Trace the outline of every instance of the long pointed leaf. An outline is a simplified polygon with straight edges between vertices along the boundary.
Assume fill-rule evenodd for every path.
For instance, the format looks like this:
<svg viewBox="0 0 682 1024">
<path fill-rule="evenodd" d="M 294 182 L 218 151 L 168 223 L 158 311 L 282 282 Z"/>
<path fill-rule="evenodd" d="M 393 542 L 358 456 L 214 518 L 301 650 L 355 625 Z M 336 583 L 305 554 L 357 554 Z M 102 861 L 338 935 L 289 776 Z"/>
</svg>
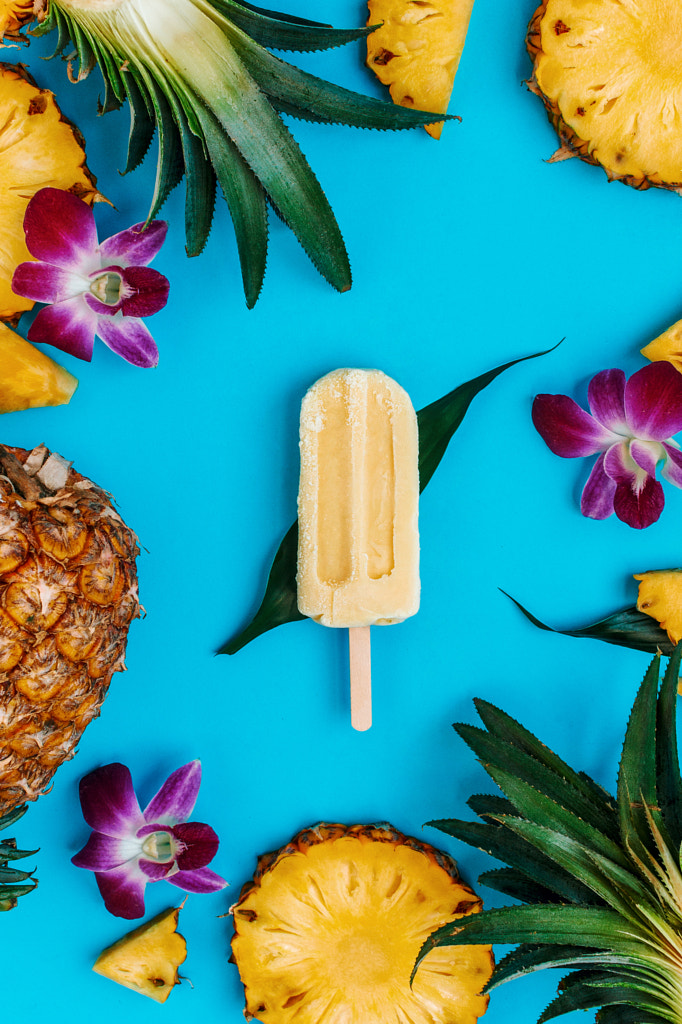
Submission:
<svg viewBox="0 0 682 1024">
<path fill-rule="evenodd" d="M 439 464 L 454 434 L 460 425 L 473 399 L 500 374 L 519 363 L 542 356 L 554 349 L 550 349 L 510 361 L 459 386 L 440 399 L 418 412 L 420 489 L 423 491 Z M 227 642 L 218 650 L 217 654 L 235 654 L 256 637 L 277 626 L 305 618 L 298 612 L 296 585 L 297 528 L 296 522 L 287 532 L 279 547 L 272 566 L 261 604 L 254 618 L 235 638 Z"/>
<path fill-rule="evenodd" d="M 668 664 L 660 691 L 657 708 L 656 741 L 656 763 L 658 804 L 661 810 L 661 814 L 674 849 L 679 850 L 682 840 L 682 783 L 680 775 L 676 721 L 678 679 L 680 674 L 680 663 L 682 656 L 682 643 L 676 649 Z"/>
<path fill-rule="evenodd" d="M 601 950 L 591 952 L 583 947 L 575 945 L 540 945 L 521 944 L 496 963 L 493 974 L 484 991 L 488 992 L 507 982 L 544 969 L 569 967 L 574 969 L 595 965 L 601 968 L 610 965 L 617 970 L 638 965 L 642 962 L 621 954 L 616 954 Z"/>
<path fill-rule="evenodd" d="M 656 785 L 656 715 L 659 678 L 660 656 L 656 655 L 650 664 L 637 694 L 631 713 L 623 746 L 618 777 L 617 797 L 623 842 L 632 847 L 640 858 L 655 852 L 644 804 L 651 808 L 655 807 L 657 798 Z"/>
<path fill-rule="evenodd" d="M 478 883 L 513 898 L 526 903 L 559 903 L 564 902 L 563 898 L 528 876 L 525 872 L 512 868 L 501 868 L 482 873 L 478 878 Z"/>
<path fill-rule="evenodd" d="M 637 1008 L 637 1020 L 641 1020 L 641 1011 L 659 1013 L 667 1020 L 675 1020 L 669 1007 L 663 1002 L 644 992 L 638 986 L 622 984 L 618 985 L 595 987 L 588 985 L 580 987 L 573 987 L 559 994 L 548 1006 L 538 1019 L 538 1024 L 543 1024 L 547 1021 L 556 1017 L 575 1010 L 584 1010 L 609 1005 L 625 1003 Z"/>
<path fill-rule="evenodd" d="M 554 628 L 543 623 L 512 596 L 502 591 L 519 609 L 531 623 L 542 630 L 557 633 L 564 636 L 595 639 L 611 644 L 655 654 L 659 651 L 665 655 L 672 655 L 674 648 L 665 632 L 654 619 L 633 607 L 612 614 L 592 625 L 572 630 Z"/>
<path fill-rule="evenodd" d="M 304 52 L 325 50 L 343 45 L 364 38 L 373 30 L 374 26 L 351 29 L 335 29 L 329 25 L 301 20 L 294 20 L 289 16 L 279 15 L 230 0 L 212 0 L 213 7 L 250 36 L 260 45 L 274 49 Z"/>
</svg>

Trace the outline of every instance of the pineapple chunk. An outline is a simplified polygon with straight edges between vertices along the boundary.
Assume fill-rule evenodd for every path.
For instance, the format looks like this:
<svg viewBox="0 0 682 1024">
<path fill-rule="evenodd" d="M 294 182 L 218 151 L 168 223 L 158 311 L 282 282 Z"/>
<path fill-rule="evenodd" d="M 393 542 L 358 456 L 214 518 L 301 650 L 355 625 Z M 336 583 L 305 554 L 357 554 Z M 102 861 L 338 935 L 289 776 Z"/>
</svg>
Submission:
<svg viewBox="0 0 682 1024">
<path fill-rule="evenodd" d="M 2 376 L 0 380 L 0 414 L 35 407 L 61 405 L 69 402 L 78 384 L 77 379 L 64 368 L 0 322 L 0 363 L 2 367 Z"/>
<path fill-rule="evenodd" d="M 388 88 L 395 104 L 446 114 L 456 73 L 464 45 L 474 0 L 369 0 L 369 25 L 381 25 L 367 37 L 367 65 Z M 431 136 L 438 139 L 442 129 L 442 121 L 424 127 Z"/>
<path fill-rule="evenodd" d="M 177 968 L 186 958 L 186 943 L 184 937 L 176 932 L 180 907 L 163 912 L 128 934 L 101 953 L 93 967 L 94 971 L 130 989 L 161 1003 L 165 1002 L 174 986 L 179 983 Z"/>
<path fill-rule="evenodd" d="M 682 372 L 682 320 L 675 323 L 641 350 L 641 354 L 651 361 L 669 361 L 678 371 Z"/>
<path fill-rule="evenodd" d="M 676 645 L 682 637 L 682 570 L 661 570 L 644 572 L 633 577 L 640 582 L 637 604 L 637 609 L 656 619 L 662 628 L 666 630 L 671 643 Z"/>
</svg>

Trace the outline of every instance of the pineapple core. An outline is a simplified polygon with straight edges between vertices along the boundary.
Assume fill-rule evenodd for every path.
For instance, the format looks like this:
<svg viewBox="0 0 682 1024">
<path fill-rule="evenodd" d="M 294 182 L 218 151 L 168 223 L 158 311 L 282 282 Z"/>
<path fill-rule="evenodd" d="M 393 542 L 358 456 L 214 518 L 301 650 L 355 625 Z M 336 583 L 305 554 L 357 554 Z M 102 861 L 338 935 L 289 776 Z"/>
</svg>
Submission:
<svg viewBox="0 0 682 1024">
<path fill-rule="evenodd" d="M 186 958 L 186 941 L 177 931 L 180 907 L 167 910 L 130 933 L 102 952 L 93 966 L 94 971 L 130 989 L 161 1003 L 165 1002 L 174 986 L 179 983 L 177 968 Z"/>
<path fill-rule="evenodd" d="M 255 879 L 246 885 L 232 910 L 235 926 L 232 950 L 245 988 L 247 1020 L 256 1018 L 264 1024 L 454 1024 L 473 1024 L 486 1010 L 488 997 L 481 993 L 492 972 L 491 946 L 442 947 L 427 954 L 410 986 L 410 976 L 423 943 L 440 925 L 481 909 L 480 899 L 458 877 L 454 863 L 438 851 L 387 826 L 350 826 L 322 824 L 298 834 L 283 850 L 261 857 Z"/>
</svg>

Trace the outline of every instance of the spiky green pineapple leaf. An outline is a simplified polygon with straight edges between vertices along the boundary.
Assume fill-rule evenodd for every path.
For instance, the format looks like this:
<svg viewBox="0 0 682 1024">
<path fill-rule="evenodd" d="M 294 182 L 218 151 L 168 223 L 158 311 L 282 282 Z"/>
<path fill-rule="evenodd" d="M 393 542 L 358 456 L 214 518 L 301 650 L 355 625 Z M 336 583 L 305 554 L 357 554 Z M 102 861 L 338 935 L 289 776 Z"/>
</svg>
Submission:
<svg viewBox="0 0 682 1024">
<path fill-rule="evenodd" d="M 334 28 L 327 24 L 295 18 L 289 15 L 277 13 L 230 0 L 211 0 L 214 7 L 262 46 L 280 50 L 306 52 L 330 49 L 365 38 L 376 26 L 365 27 L 347 30 Z"/>
<path fill-rule="evenodd" d="M 632 871 L 576 841 L 565 834 L 539 824 L 535 821 L 505 816 L 500 822 L 528 841 L 570 875 L 577 878 L 601 899 L 625 918 L 632 920 L 636 924 L 642 923 L 638 908 L 640 904 L 650 902 L 652 898 L 651 890 L 642 884 Z"/>
<path fill-rule="evenodd" d="M 38 850 L 26 850 L 18 849 L 14 839 L 8 839 L 0 843 L 0 912 L 11 910 L 16 906 L 19 898 L 34 890 L 38 882 L 33 876 L 33 872 L 22 871 L 14 867 L 8 867 L 9 863 L 36 854 Z M 27 804 L 22 804 L 0 818 L 0 831 L 12 826 L 23 817 L 27 810 Z"/>
<path fill-rule="evenodd" d="M 491 978 L 483 991 L 489 992 L 507 982 L 546 969 L 570 968 L 575 969 L 588 968 L 595 965 L 603 969 L 610 966 L 615 970 L 637 966 L 638 962 L 627 956 L 602 950 L 590 950 L 577 945 L 538 945 L 523 943 L 512 950 L 496 963 Z"/>
<path fill-rule="evenodd" d="M 575 772 L 560 774 L 552 767 L 548 767 L 534 756 L 511 744 L 503 732 L 496 730 L 494 718 L 490 733 L 469 724 L 459 723 L 454 726 L 455 730 L 474 752 L 490 775 L 491 767 L 502 768 L 509 774 L 533 787 L 560 804 L 573 814 L 602 831 L 615 841 L 618 837 L 618 823 L 613 807 L 604 798 L 596 799 L 591 788 L 574 785 Z"/>
<path fill-rule="evenodd" d="M 577 842 L 627 868 L 629 863 L 619 845 L 600 830 L 533 786 L 517 778 L 503 769 L 488 764 L 485 769 L 510 800 L 520 814 L 537 824 L 564 834 Z"/>
<path fill-rule="evenodd" d="M 564 900 L 581 904 L 595 904 L 603 902 L 589 888 L 559 867 L 550 859 L 544 856 L 531 844 L 502 825 L 492 825 L 453 819 L 428 821 L 426 825 L 435 827 L 446 834 L 463 841 L 505 862 L 551 890 Z"/>
<path fill-rule="evenodd" d="M 490 870 L 479 875 L 478 882 L 496 891 L 526 903 L 557 903 L 566 902 L 563 898 L 531 878 L 524 872 L 510 867 Z"/>
<path fill-rule="evenodd" d="M 659 652 L 667 656 L 672 655 L 674 648 L 667 634 L 652 617 L 632 607 L 615 612 L 594 624 L 572 630 L 554 628 L 542 622 L 511 595 L 503 590 L 501 592 L 513 602 L 530 622 L 540 629 L 566 636 L 595 639 L 614 645 L 622 646 L 652 654 Z"/>
<path fill-rule="evenodd" d="M 678 680 L 680 675 L 680 664 L 682 657 L 682 645 L 678 645 L 669 661 L 660 691 L 657 707 L 656 734 L 656 758 L 657 800 L 673 849 L 679 850 L 682 841 L 682 785 L 680 774 L 676 720 Z"/>
<path fill-rule="evenodd" d="M 584 773 L 575 771 L 553 751 L 539 740 L 527 729 L 511 716 L 487 701 L 475 697 L 474 704 L 479 716 L 491 735 L 508 741 L 571 784 L 589 800 L 595 802 L 607 816 L 612 817 L 616 828 L 616 803 L 607 791 Z"/>
<path fill-rule="evenodd" d="M 645 1011 L 641 1008 L 624 1005 L 605 1005 L 598 1012 L 595 1018 L 596 1024 L 668 1024 L 673 1018 L 669 1015 L 657 1014 L 649 1010 Z"/>
<path fill-rule="evenodd" d="M 426 487 L 438 466 L 452 438 L 462 422 L 473 399 L 497 377 L 506 370 L 529 359 L 537 358 L 554 350 L 554 346 L 550 349 L 510 361 L 461 385 L 417 413 L 419 436 L 419 475 L 421 492 Z M 217 654 L 235 654 L 255 638 L 278 626 L 306 618 L 298 612 L 296 582 L 298 530 L 296 521 L 288 530 L 278 548 L 270 572 L 262 601 L 255 615 L 242 631 L 218 650 Z"/>
<path fill-rule="evenodd" d="M 559 987 L 563 990 L 553 999 L 538 1020 L 538 1024 L 575 1010 L 585 1010 L 608 1005 L 625 1004 L 635 1007 L 640 1011 L 658 1013 L 669 1019 L 670 1007 L 660 998 L 654 979 L 639 972 L 628 973 L 624 972 L 587 971 L 578 972 L 565 978 Z"/>
<path fill-rule="evenodd" d="M 467 804 L 476 814 L 487 820 L 490 816 L 496 816 L 506 814 L 515 814 L 515 809 L 509 800 L 497 794 L 474 794 L 467 800 Z"/>
</svg>

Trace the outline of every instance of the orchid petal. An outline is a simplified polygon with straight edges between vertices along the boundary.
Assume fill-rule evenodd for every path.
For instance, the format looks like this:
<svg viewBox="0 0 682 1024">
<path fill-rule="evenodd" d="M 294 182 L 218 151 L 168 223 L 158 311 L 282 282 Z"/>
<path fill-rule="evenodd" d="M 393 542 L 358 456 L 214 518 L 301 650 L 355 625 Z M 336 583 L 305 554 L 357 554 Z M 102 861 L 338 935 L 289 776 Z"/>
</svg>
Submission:
<svg viewBox="0 0 682 1024">
<path fill-rule="evenodd" d="M 658 462 L 665 457 L 662 446 L 659 442 L 646 441 L 635 438 L 630 443 L 630 454 L 635 463 L 650 476 L 655 477 L 656 469 Z"/>
<path fill-rule="evenodd" d="M 169 836 L 172 832 L 172 827 L 169 825 L 156 822 L 146 824 L 137 830 L 136 835 L 141 838 L 156 832 L 166 832 Z"/>
<path fill-rule="evenodd" d="M 678 488 L 682 488 L 682 451 L 667 443 L 663 443 L 663 448 L 666 454 L 666 460 L 661 471 L 661 476 Z"/>
<path fill-rule="evenodd" d="M 121 299 L 114 305 L 109 305 L 99 300 L 90 292 L 84 292 L 83 298 L 88 307 L 98 316 L 104 316 L 113 317 L 121 310 L 123 303 Z"/>
<path fill-rule="evenodd" d="M 170 872 L 175 869 L 175 861 L 162 863 L 141 858 L 139 862 L 139 868 L 150 881 L 157 881 L 166 878 Z"/>
<path fill-rule="evenodd" d="M 541 394 L 536 397 L 533 404 L 532 414 L 534 425 L 550 449 L 559 456 L 568 458 L 592 455 L 604 449 L 616 440 L 616 435 L 604 427 L 585 411 L 570 397 L 562 395 L 549 395 Z"/>
<path fill-rule="evenodd" d="M 169 284 L 168 279 L 154 269 L 146 267 L 134 266 L 122 271 L 123 282 L 133 291 L 129 297 L 124 296 L 121 307 L 124 316 L 143 317 L 152 315 L 160 310 L 166 305 L 169 291 Z"/>
<path fill-rule="evenodd" d="M 146 368 L 155 367 L 158 363 L 158 349 L 150 332 L 140 320 L 132 317 L 125 318 L 119 314 L 114 317 L 99 317 L 97 324 L 97 334 L 110 349 L 134 365 Z"/>
<path fill-rule="evenodd" d="M 143 221 L 108 238 L 100 244 L 100 251 L 103 261 L 107 263 L 115 262 L 122 266 L 145 266 L 152 261 L 165 241 L 168 225 L 166 221 L 154 221 L 145 228 Z"/>
<path fill-rule="evenodd" d="M 659 519 L 664 506 L 664 496 L 661 484 L 652 477 L 647 476 L 642 485 L 636 489 L 625 483 L 618 485 L 614 499 L 614 509 L 618 518 L 635 529 L 643 529 L 651 525 Z"/>
<path fill-rule="evenodd" d="M 72 858 L 72 863 L 78 867 L 97 872 L 105 871 L 118 867 L 139 856 L 141 849 L 141 844 L 133 839 L 119 839 L 94 830 L 81 851 Z"/>
<path fill-rule="evenodd" d="M 626 435 L 630 433 L 626 419 L 624 399 L 625 389 L 625 373 L 618 369 L 609 369 L 600 372 L 593 377 L 588 386 L 588 400 L 591 412 L 594 418 L 611 431 Z"/>
<path fill-rule="evenodd" d="M 604 469 L 604 456 L 600 455 L 593 468 L 583 490 L 581 498 L 581 511 L 584 516 L 599 520 L 608 518 L 614 511 L 613 501 L 616 489 L 616 484 L 606 473 Z"/>
<path fill-rule="evenodd" d="M 177 857 L 177 865 L 182 870 L 190 870 L 203 867 L 209 863 L 215 856 L 218 850 L 219 842 L 218 836 L 210 826 L 197 822 L 177 824 L 172 830 L 173 834 L 179 842 L 182 850 Z"/>
<path fill-rule="evenodd" d="M 630 377 L 625 388 L 625 407 L 632 434 L 650 440 L 663 440 L 667 439 L 682 429 L 682 375 L 667 361 L 648 363 Z"/>
<path fill-rule="evenodd" d="M 611 446 L 604 455 L 604 469 L 608 476 L 617 483 L 629 483 L 634 489 L 638 482 L 646 477 L 647 473 L 638 466 L 630 454 L 630 445 L 628 441 L 622 441 Z"/>
<path fill-rule="evenodd" d="M 132 863 L 104 872 L 97 872 L 95 876 L 100 892 L 104 900 L 107 910 L 114 915 L 128 920 L 143 917 L 145 911 L 144 902 L 144 892 L 147 882 L 147 878 L 137 864 Z"/>
<path fill-rule="evenodd" d="M 28 204 L 24 219 L 24 226 L 27 247 L 34 257 L 64 269 L 79 272 L 87 275 L 99 265 L 97 232 L 93 212 L 86 202 L 69 192 L 53 188 L 43 188 L 35 194 Z"/>
<path fill-rule="evenodd" d="M 203 867 L 188 871 L 181 870 L 167 878 L 168 882 L 188 892 L 197 893 L 210 893 L 218 891 L 226 887 L 229 883 L 207 867 Z"/>
<path fill-rule="evenodd" d="M 183 766 L 172 773 L 144 810 L 145 822 L 160 821 L 172 826 L 187 819 L 193 810 L 197 798 L 201 780 L 201 762 L 197 759 Z"/>
<path fill-rule="evenodd" d="M 27 334 L 29 340 L 36 343 L 51 345 L 87 362 L 92 359 L 97 318 L 79 295 L 73 298 L 45 307 L 38 312 Z"/>
<path fill-rule="evenodd" d="M 12 279 L 12 290 L 17 294 L 39 302 L 52 303 L 69 299 L 81 294 L 88 285 L 82 275 L 45 263 L 37 261 L 21 263 L 16 269 Z"/>
<path fill-rule="evenodd" d="M 87 824 L 96 831 L 115 838 L 128 839 L 135 835 L 138 828 L 145 823 L 135 794 L 129 769 L 121 763 L 113 763 L 94 770 L 80 780 L 80 798 L 83 816 Z"/>
</svg>

